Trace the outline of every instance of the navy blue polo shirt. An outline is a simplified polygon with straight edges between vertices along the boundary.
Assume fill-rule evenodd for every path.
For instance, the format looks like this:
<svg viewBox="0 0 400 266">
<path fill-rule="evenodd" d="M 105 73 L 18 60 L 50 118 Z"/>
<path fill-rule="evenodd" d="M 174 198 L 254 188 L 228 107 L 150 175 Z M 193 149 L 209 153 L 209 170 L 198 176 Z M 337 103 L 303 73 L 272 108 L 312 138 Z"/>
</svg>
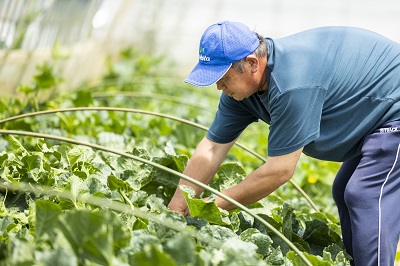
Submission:
<svg viewBox="0 0 400 266">
<path fill-rule="evenodd" d="M 323 27 L 305 31 L 279 39 L 266 38 L 268 49 L 267 78 L 268 90 L 262 94 L 256 93 L 240 102 L 224 94 L 221 95 L 219 106 L 214 120 L 207 134 L 208 139 L 218 143 L 227 143 L 235 139 L 251 123 L 261 120 L 269 124 L 269 135 L 265 131 L 265 136 L 268 140 L 268 156 L 286 155 L 304 146 L 304 153 L 315 158 L 334 161 L 344 161 L 359 154 L 364 136 L 373 131 L 383 123 L 400 119 L 400 44 L 367 30 L 349 27 Z"/>
</svg>

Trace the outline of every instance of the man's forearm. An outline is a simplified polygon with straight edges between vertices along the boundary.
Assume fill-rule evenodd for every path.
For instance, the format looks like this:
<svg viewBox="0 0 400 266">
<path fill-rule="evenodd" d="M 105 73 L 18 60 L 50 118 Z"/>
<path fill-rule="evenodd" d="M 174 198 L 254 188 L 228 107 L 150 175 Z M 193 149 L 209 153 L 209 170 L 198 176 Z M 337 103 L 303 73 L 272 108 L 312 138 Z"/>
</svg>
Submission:
<svg viewBox="0 0 400 266">
<path fill-rule="evenodd" d="M 265 197 L 274 191 L 290 179 L 286 176 L 275 176 L 270 173 L 265 173 L 262 167 L 259 168 L 248 176 L 241 182 L 235 186 L 228 189 L 222 192 L 223 194 L 228 196 L 245 206 L 253 203 Z M 216 205 L 223 209 L 228 210 L 236 208 L 236 206 L 230 203 L 219 197 L 217 197 L 215 201 Z"/>
<path fill-rule="evenodd" d="M 240 203 L 246 205 L 253 203 L 263 198 L 271 193 L 288 181 L 289 181 L 293 174 L 298 160 L 301 154 L 302 148 L 292 153 L 280 156 L 273 157 L 269 157 L 264 165 L 261 166 L 248 176 L 241 182 L 235 186 L 223 191 L 223 193 Z M 237 207 L 217 196 L 215 203 L 222 208 L 228 210 L 236 208 Z"/>
</svg>

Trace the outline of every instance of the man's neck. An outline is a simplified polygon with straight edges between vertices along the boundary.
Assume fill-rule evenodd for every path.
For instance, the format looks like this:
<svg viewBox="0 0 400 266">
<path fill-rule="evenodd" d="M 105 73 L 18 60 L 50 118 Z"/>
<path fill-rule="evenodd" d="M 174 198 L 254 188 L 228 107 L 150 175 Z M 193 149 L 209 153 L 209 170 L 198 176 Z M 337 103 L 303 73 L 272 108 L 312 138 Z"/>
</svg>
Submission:
<svg viewBox="0 0 400 266">
<path fill-rule="evenodd" d="M 265 72 L 266 74 L 267 62 L 267 58 L 260 60 L 260 66 L 263 70 L 261 74 L 260 86 L 258 91 L 261 93 L 267 91 L 268 89 L 267 78 Z"/>
</svg>

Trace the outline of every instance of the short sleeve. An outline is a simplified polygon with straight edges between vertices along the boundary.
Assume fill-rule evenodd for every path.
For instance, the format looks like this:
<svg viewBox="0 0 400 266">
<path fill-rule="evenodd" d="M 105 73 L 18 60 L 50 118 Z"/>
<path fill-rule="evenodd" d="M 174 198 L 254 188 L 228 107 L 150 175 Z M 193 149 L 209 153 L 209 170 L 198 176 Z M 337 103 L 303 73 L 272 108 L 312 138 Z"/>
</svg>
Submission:
<svg viewBox="0 0 400 266">
<path fill-rule="evenodd" d="M 206 137 L 211 140 L 217 143 L 228 143 L 236 139 L 247 126 L 253 122 L 259 121 L 257 120 L 259 119 L 249 112 L 241 103 L 226 95 L 222 93 L 220 100 L 217 112 L 213 122 L 208 131 Z"/>
<path fill-rule="evenodd" d="M 271 117 L 270 130 L 268 144 L 268 152 L 269 156 L 277 156 L 287 154 L 295 151 L 305 146 L 319 137 L 320 131 L 320 125 L 326 90 L 320 87 L 314 87 L 310 88 L 299 88 L 286 91 L 274 98 L 270 103 L 270 113 Z"/>
</svg>

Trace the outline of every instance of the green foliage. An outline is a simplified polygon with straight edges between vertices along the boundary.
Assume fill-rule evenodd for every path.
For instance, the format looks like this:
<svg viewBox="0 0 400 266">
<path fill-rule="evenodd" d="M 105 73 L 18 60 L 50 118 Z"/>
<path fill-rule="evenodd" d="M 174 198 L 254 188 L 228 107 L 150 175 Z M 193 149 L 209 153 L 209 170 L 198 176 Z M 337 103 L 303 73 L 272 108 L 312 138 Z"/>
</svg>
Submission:
<svg viewBox="0 0 400 266">
<path fill-rule="evenodd" d="M 191 189 L 181 187 L 192 216 L 186 217 L 168 210 L 166 206 L 177 187 L 179 177 L 152 166 L 121 156 L 81 146 L 45 139 L 0 135 L 0 184 L 28 184 L 36 188 L 49 188 L 62 194 L 49 194 L 44 190 L 37 193 L 0 189 L 0 265 L 305 265 L 298 255 L 290 250 L 287 244 L 264 225 L 242 210 L 225 211 L 218 208 L 213 201 L 214 196 L 206 191 L 201 195 L 206 199 L 194 198 Z M 107 61 L 108 70 L 99 86 L 81 88 L 55 97 L 57 89 L 62 81 L 50 63 L 40 65 L 33 86 L 20 86 L 23 98 L 0 98 L 0 119 L 34 111 L 70 107 L 101 106 L 127 107 L 175 115 L 209 126 L 214 116 L 218 100 L 216 92 L 194 89 L 170 78 L 164 78 L 171 73 L 161 67 L 169 68 L 162 59 L 144 55 L 133 49 L 122 50 L 119 62 Z M 33 131 L 73 138 L 132 154 L 178 172 L 183 171 L 196 145 L 206 132 L 179 122 L 152 116 L 124 112 L 80 111 L 37 116 L 0 124 L 1 128 Z M 341 242 L 337 216 L 330 196 L 330 183 L 339 164 L 322 162 L 302 157 L 294 178 L 316 203 L 323 212 L 315 212 L 304 198 L 290 185 L 285 185 L 273 194 L 248 207 L 279 231 L 302 251 L 313 265 L 349 265 L 349 260 Z M 240 182 L 250 172 L 261 164 L 260 160 L 238 148 L 234 148 L 209 185 L 218 190 L 224 190 Z M 267 127 L 261 123 L 256 123 L 238 139 L 260 154 L 265 154 L 267 142 Z M 110 209 L 111 202 L 128 204 L 125 211 Z M 103 199 L 102 204 L 89 203 L 83 200 L 95 196 Z"/>
</svg>

